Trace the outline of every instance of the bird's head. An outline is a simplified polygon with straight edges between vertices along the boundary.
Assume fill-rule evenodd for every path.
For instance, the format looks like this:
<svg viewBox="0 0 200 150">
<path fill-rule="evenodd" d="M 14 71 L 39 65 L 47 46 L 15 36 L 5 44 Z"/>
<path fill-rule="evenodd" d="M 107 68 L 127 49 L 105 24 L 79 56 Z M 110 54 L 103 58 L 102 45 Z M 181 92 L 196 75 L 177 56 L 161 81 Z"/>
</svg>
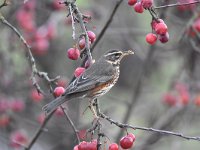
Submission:
<svg viewBox="0 0 200 150">
<path fill-rule="evenodd" d="M 116 50 L 111 50 L 107 52 L 104 54 L 104 56 L 107 62 L 111 63 L 115 65 L 119 64 L 123 57 L 131 54 L 134 54 L 134 52 L 130 50 L 126 51 Z"/>
</svg>

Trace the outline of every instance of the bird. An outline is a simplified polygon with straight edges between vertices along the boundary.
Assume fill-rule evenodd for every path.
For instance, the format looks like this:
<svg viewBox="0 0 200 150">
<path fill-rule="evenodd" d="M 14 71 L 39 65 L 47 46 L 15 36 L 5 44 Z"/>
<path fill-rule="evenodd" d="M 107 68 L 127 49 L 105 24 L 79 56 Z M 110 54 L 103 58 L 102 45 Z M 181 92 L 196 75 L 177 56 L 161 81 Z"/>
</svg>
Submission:
<svg viewBox="0 0 200 150">
<path fill-rule="evenodd" d="M 69 101 L 76 98 L 89 98 L 91 108 L 93 103 L 92 103 L 96 98 L 100 97 L 106 93 L 114 86 L 118 79 L 120 74 L 120 63 L 122 59 L 125 56 L 135 53 L 131 50 L 124 51 L 120 50 L 114 49 L 108 51 L 103 55 L 93 64 L 89 67 L 78 77 L 66 87 L 65 93 L 61 96 L 55 99 L 49 103 L 47 104 L 42 108 L 46 115 L 48 115 L 55 110 L 61 105 L 67 101 Z M 92 111 L 93 111 L 95 116 L 97 116 L 93 108 Z"/>
</svg>

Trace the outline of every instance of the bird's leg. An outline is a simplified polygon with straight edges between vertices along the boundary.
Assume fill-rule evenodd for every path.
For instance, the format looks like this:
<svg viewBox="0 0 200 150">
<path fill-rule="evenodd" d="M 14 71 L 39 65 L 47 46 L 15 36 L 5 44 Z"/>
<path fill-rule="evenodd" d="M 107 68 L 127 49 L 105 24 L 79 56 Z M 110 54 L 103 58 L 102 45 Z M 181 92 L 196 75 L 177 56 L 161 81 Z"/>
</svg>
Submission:
<svg viewBox="0 0 200 150">
<path fill-rule="evenodd" d="M 97 119 L 98 121 L 99 117 L 98 117 L 93 105 L 94 101 L 93 99 L 89 101 L 89 107 L 93 114 L 96 120 Z"/>
</svg>

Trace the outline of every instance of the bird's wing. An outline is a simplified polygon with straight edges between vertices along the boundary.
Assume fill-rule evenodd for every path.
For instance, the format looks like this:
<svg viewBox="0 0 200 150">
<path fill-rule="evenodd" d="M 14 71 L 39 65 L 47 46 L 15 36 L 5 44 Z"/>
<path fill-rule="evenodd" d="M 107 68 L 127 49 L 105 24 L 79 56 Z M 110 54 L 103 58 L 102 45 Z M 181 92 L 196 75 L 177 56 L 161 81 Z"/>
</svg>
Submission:
<svg viewBox="0 0 200 150">
<path fill-rule="evenodd" d="M 76 79 L 68 86 L 66 90 L 66 94 L 70 94 L 75 93 L 86 91 L 92 89 L 97 85 L 103 83 L 104 83 L 113 79 L 113 72 L 112 68 L 108 66 L 107 68 L 103 70 L 102 69 L 94 68 L 97 66 L 92 66 L 92 67 L 85 71 L 81 76 Z"/>
</svg>

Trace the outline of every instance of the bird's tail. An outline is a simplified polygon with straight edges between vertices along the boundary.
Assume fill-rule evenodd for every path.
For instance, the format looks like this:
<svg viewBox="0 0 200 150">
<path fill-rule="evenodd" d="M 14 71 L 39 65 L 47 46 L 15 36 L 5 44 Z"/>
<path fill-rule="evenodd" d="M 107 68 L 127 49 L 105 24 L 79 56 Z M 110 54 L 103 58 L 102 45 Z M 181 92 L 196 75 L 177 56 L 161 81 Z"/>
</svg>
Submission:
<svg viewBox="0 0 200 150">
<path fill-rule="evenodd" d="M 44 106 L 43 106 L 42 110 L 44 111 L 46 115 L 48 115 L 55 110 L 56 110 L 56 108 L 65 102 L 69 100 L 69 98 L 68 100 L 66 96 L 61 96 L 63 97 L 59 97 L 55 99 L 51 102 L 47 104 Z"/>
</svg>

